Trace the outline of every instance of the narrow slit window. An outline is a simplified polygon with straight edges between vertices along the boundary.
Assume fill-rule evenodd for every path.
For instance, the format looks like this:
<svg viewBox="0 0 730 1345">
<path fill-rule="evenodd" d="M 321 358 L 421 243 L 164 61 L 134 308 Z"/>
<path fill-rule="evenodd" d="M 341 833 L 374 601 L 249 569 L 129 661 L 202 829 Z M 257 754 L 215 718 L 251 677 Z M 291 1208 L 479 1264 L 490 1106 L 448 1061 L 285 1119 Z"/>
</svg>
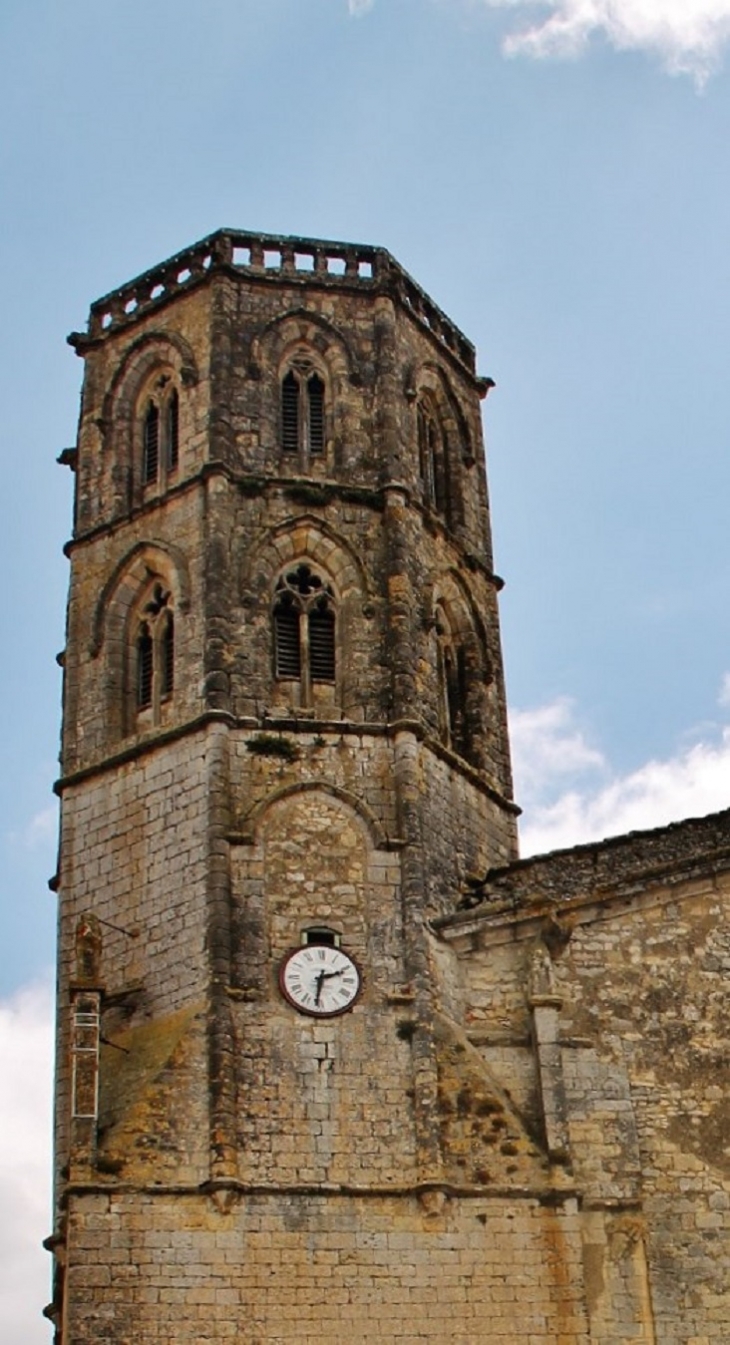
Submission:
<svg viewBox="0 0 730 1345">
<path fill-rule="evenodd" d="M 299 450 L 299 382 L 295 375 L 290 371 L 283 380 L 282 385 L 282 448 L 285 453 L 297 454 Z"/>
<path fill-rule="evenodd" d="M 451 510 L 451 489 L 449 477 L 448 445 L 436 410 L 427 400 L 419 404 L 417 412 L 417 432 L 419 469 L 424 503 L 437 511 L 448 520 Z"/>
<path fill-rule="evenodd" d="M 432 503 L 434 491 L 433 474 L 433 461 L 431 449 L 431 436 L 430 432 L 431 422 L 423 406 L 418 407 L 418 430 L 419 472 L 423 486 L 424 496 L 427 503 Z"/>
<path fill-rule="evenodd" d="M 335 678 L 335 616 L 324 598 L 309 612 L 309 643 L 310 669 L 312 682 L 333 682 Z"/>
<path fill-rule="evenodd" d="M 144 404 L 139 431 L 141 438 L 141 461 L 140 478 L 142 487 L 156 486 L 164 488 L 169 478 L 178 470 L 180 457 L 180 395 L 172 374 L 166 371 L 157 377 Z"/>
<path fill-rule="evenodd" d="M 320 455 L 324 452 L 325 442 L 324 412 L 324 383 L 316 373 L 309 378 L 307 385 L 309 424 L 309 451 L 312 456 Z"/>
<path fill-rule="evenodd" d="M 177 391 L 173 388 L 167 406 L 167 422 L 166 431 L 167 463 L 168 471 L 172 472 L 177 469 L 179 460 L 179 400 Z"/>
<path fill-rule="evenodd" d="M 458 668 L 455 662 L 452 648 L 446 648 L 444 655 L 444 667 L 446 682 L 446 692 L 448 717 L 449 741 L 454 748 L 458 748 L 459 730 L 461 715 L 461 699 L 458 672 Z"/>
<path fill-rule="evenodd" d="M 159 461 L 159 454 L 160 422 L 159 409 L 155 403 L 150 403 L 144 421 L 143 458 L 143 480 L 146 485 L 157 480 Z"/>
<path fill-rule="evenodd" d="M 136 648 L 137 662 L 137 707 L 141 710 L 149 707 L 152 702 L 154 655 L 154 647 L 152 635 L 146 622 L 141 627 L 138 635 Z"/>
<path fill-rule="evenodd" d="M 433 501 L 436 509 L 441 513 L 446 514 L 447 510 L 448 497 L 443 442 L 435 420 L 430 419 L 428 428 L 429 440 L 429 452 L 431 464 L 433 487 Z"/>
<path fill-rule="evenodd" d="M 171 611 L 167 615 L 162 633 L 161 644 L 161 694 L 163 698 L 168 698 L 172 695 L 174 688 L 174 621 Z"/>
<path fill-rule="evenodd" d="M 276 676 L 280 678 L 298 680 L 301 675 L 300 626 L 300 613 L 289 595 L 285 594 L 280 598 L 274 613 L 275 641 L 275 662 Z"/>
</svg>

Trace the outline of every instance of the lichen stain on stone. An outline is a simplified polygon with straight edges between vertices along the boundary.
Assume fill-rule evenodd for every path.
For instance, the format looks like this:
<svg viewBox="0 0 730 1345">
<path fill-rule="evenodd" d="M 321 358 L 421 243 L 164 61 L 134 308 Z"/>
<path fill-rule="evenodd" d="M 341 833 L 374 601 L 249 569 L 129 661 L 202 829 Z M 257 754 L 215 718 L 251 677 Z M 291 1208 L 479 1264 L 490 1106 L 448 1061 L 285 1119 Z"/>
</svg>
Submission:
<svg viewBox="0 0 730 1345">
<path fill-rule="evenodd" d="M 693 1117 L 684 1113 L 677 1113 L 670 1121 L 667 1133 L 670 1140 L 682 1151 L 700 1158 L 711 1167 L 730 1175 L 730 1112 L 725 1099 L 694 1123 Z M 717 1059 L 715 1063 L 715 1072 L 718 1085 L 724 1077 L 727 1062 Z"/>
<path fill-rule="evenodd" d="M 612 1261 L 619 1262 L 633 1256 L 637 1245 L 641 1243 L 646 1234 L 646 1221 L 642 1216 L 626 1213 L 618 1216 L 608 1221 L 609 1241 L 609 1251 Z"/>
<path fill-rule="evenodd" d="M 439 1080 L 437 1106 L 445 1169 L 449 1180 L 463 1184 L 545 1186 L 547 1181 L 545 1161 L 526 1129 L 524 1122 L 502 1088 L 498 1085 L 484 1059 L 457 1026 L 442 1015 L 437 1015 L 434 1036 Z"/>
<path fill-rule="evenodd" d="M 116 1036 L 113 1044 L 103 1045 L 101 1049 L 99 1127 L 101 1170 L 111 1171 L 110 1161 L 119 1169 L 121 1155 L 126 1149 L 129 1160 L 135 1157 L 128 1149 L 133 1133 L 137 1150 L 176 1150 L 175 1125 L 170 1102 L 173 1090 L 165 1081 L 167 1071 L 177 1074 L 186 1062 L 185 1040 L 197 1015 L 202 1012 L 202 1005 L 192 1005 L 164 1018 L 140 1025 Z"/>
<path fill-rule="evenodd" d="M 592 1319 L 596 1316 L 605 1290 L 604 1264 L 605 1252 L 605 1246 L 586 1242 L 583 1247 L 583 1264 L 587 1306 Z"/>
</svg>

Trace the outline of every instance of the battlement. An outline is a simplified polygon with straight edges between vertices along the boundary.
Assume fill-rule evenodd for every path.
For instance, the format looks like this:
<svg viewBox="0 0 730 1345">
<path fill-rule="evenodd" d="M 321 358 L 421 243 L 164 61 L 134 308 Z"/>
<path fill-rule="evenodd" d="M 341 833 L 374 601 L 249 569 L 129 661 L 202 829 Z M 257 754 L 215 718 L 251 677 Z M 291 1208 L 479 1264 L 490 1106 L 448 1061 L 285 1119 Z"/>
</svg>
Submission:
<svg viewBox="0 0 730 1345">
<path fill-rule="evenodd" d="M 375 293 L 387 293 L 427 330 L 472 377 L 475 373 L 475 347 L 386 249 L 371 246 L 223 229 L 196 243 L 91 304 L 87 333 L 71 333 L 69 340 L 79 354 L 106 337 L 130 325 L 184 291 L 207 281 L 210 276 L 222 270 L 244 275 L 258 283 L 312 286 L 340 289 L 363 289 Z"/>
</svg>

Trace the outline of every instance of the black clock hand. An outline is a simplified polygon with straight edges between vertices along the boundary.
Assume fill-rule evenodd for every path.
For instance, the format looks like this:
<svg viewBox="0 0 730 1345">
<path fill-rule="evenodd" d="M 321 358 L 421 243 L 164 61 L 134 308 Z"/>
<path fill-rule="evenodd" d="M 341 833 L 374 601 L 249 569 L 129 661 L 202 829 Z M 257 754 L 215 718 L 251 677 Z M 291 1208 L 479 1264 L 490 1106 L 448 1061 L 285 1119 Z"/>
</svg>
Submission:
<svg viewBox="0 0 730 1345">
<path fill-rule="evenodd" d="M 320 970 L 315 979 L 316 984 L 315 1001 L 314 999 L 315 1006 L 319 1006 L 324 980 L 342 975 L 345 969 L 343 968 L 339 970 L 331 971 Z"/>
</svg>

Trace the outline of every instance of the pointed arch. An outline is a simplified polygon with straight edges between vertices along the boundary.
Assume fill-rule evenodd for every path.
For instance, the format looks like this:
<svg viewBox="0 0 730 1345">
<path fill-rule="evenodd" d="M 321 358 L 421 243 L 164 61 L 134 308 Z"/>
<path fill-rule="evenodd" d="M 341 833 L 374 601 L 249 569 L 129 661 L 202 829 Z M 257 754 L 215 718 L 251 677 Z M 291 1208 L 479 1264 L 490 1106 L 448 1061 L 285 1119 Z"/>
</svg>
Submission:
<svg viewBox="0 0 730 1345">
<path fill-rule="evenodd" d="M 485 675 L 491 676 L 491 662 L 488 655 L 489 641 L 483 618 L 474 600 L 473 595 L 460 572 L 452 567 L 448 567 L 435 576 L 432 583 L 431 602 L 433 613 L 441 604 L 449 613 L 451 627 L 459 638 L 467 639 L 475 635 L 483 655 L 483 670 Z"/>
<path fill-rule="evenodd" d="M 313 515 L 305 514 L 286 521 L 263 533 L 247 554 L 242 565 L 239 580 L 241 593 L 246 592 L 251 586 L 254 574 L 261 584 L 267 584 L 280 569 L 298 559 L 309 559 L 324 568 L 336 587 L 339 599 L 345 603 L 354 595 L 359 595 L 364 602 L 370 597 L 368 581 L 362 562 L 348 541 L 327 523 Z"/>
<path fill-rule="evenodd" d="M 179 549 L 159 541 L 138 543 L 121 557 L 99 595 L 92 618 L 89 652 L 91 657 L 104 659 L 102 679 L 105 696 L 105 718 L 109 740 L 113 741 L 136 729 L 170 722 L 175 694 L 177 650 L 177 614 L 184 614 L 190 606 L 190 577 L 186 558 Z"/>
<path fill-rule="evenodd" d="M 366 694 L 361 673 L 362 659 L 372 640 L 371 621 L 375 608 L 363 562 L 344 539 L 320 519 L 302 514 L 260 534 L 242 561 L 239 577 L 241 606 L 247 609 L 256 635 L 260 667 L 270 667 L 270 676 L 261 692 L 275 712 L 319 709 L 324 718 L 335 716 L 356 717 Z M 288 578 L 300 569 L 309 569 L 321 582 L 320 600 L 305 593 L 300 600 Z"/>
<path fill-rule="evenodd" d="M 261 443 L 267 452 L 279 455 L 285 475 L 329 477 L 356 457 L 363 440 L 362 420 L 352 408 L 351 386 L 363 383 L 351 339 L 325 316 L 299 306 L 274 317 L 251 339 L 249 373 L 258 383 Z"/>
<path fill-rule="evenodd" d="M 299 307 L 278 315 L 269 322 L 253 337 L 250 347 L 250 362 L 259 374 L 263 367 L 279 366 L 289 350 L 298 346 L 316 351 L 326 363 L 335 378 L 358 382 L 357 363 L 351 343 L 345 334 L 324 316 L 305 308 Z"/>
<path fill-rule="evenodd" d="M 102 419 L 107 427 L 117 423 L 123 423 L 133 412 L 140 390 L 152 371 L 158 366 L 169 365 L 177 372 L 184 387 L 191 387 L 199 382 L 200 374 L 193 350 L 187 341 L 176 332 L 147 331 L 130 345 L 112 377 L 102 404 Z"/>
<path fill-rule="evenodd" d="M 115 372 L 103 399 L 100 425 L 103 449 L 114 448 L 108 456 L 116 511 L 124 512 L 153 493 L 165 488 L 178 471 L 183 433 L 191 415 L 188 392 L 200 379 L 194 353 L 188 343 L 176 333 L 153 331 L 145 334 L 130 345 Z"/>
<path fill-rule="evenodd" d="M 444 743 L 478 769 L 483 765 L 483 744 L 486 721 L 486 690 L 493 677 L 484 624 L 462 577 L 454 571 L 444 571 L 434 582 L 432 594 L 432 622 L 437 691 L 437 720 L 439 735 Z"/>
<path fill-rule="evenodd" d="M 165 542 L 138 542 L 118 562 L 112 571 L 98 598 L 92 620 L 89 652 L 93 659 L 101 653 L 110 619 L 117 608 L 120 613 L 126 612 L 135 600 L 141 588 L 157 575 L 166 581 L 174 593 L 176 609 L 183 612 L 188 610 L 190 602 L 190 574 L 186 558 L 181 550 Z"/>
<path fill-rule="evenodd" d="M 390 848 L 388 838 L 379 820 L 366 803 L 355 794 L 327 780 L 320 779 L 286 785 L 272 791 L 256 804 L 241 820 L 240 831 L 244 842 L 254 844 L 258 842 L 262 825 L 266 816 L 276 804 L 297 794 L 317 792 L 335 799 L 349 810 L 361 826 L 368 844 L 378 850 Z"/>
<path fill-rule="evenodd" d="M 409 366 L 404 379 L 405 396 L 414 406 L 414 440 L 416 445 L 417 471 L 424 503 L 443 517 L 450 528 L 458 527 L 464 520 L 464 485 L 462 475 L 465 468 L 474 464 L 474 452 L 470 430 L 456 394 L 444 368 L 432 362 L 427 361 Z"/>
</svg>

